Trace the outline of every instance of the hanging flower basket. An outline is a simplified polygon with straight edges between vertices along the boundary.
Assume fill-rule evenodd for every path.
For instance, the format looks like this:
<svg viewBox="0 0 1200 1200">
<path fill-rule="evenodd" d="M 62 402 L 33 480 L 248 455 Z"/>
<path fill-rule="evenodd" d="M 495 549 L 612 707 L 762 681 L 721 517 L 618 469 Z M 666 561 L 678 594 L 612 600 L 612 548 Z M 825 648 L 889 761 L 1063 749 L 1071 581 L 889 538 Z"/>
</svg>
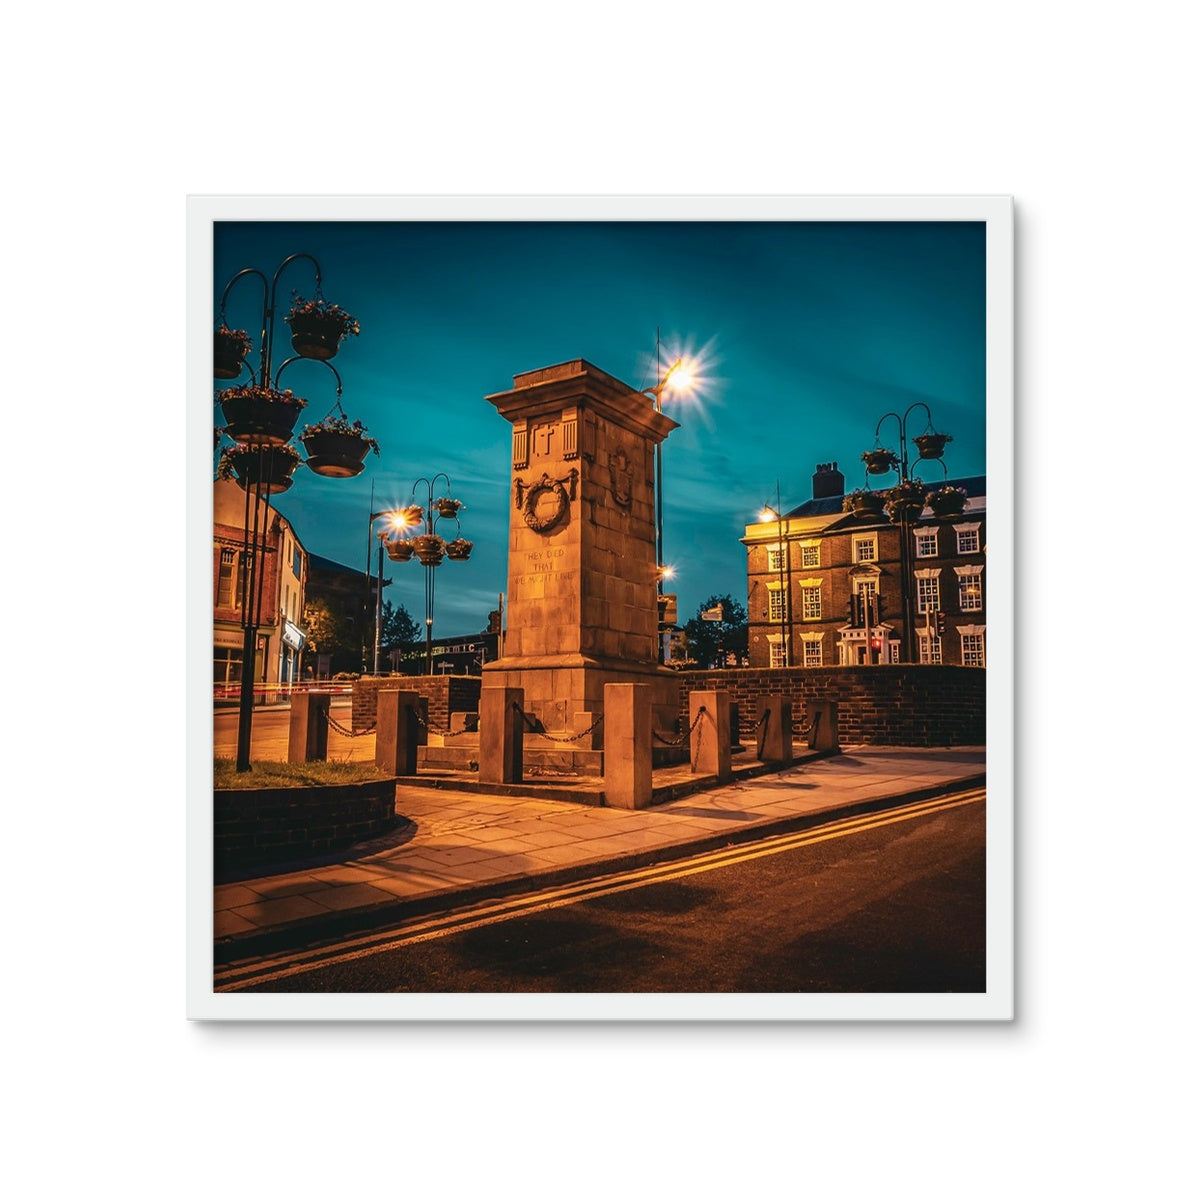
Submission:
<svg viewBox="0 0 1200 1200">
<path fill-rule="evenodd" d="M 263 492 L 270 495 L 282 493 L 292 487 L 292 476 L 300 461 L 300 455 L 289 445 L 237 445 L 224 451 L 218 466 L 217 474 L 220 479 L 234 479 L 244 490 L 261 484 Z"/>
<path fill-rule="evenodd" d="M 214 377 L 221 379 L 235 379 L 242 373 L 245 357 L 251 348 L 251 339 L 244 331 L 231 329 L 223 325 L 214 330 Z"/>
<path fill-rule="evenodd" d="M 925 505 L 929 507 L 935 516 L 942 517 L 962 515 L 968 498 L 965 489 L 951 486 L 944 486 L 928 493 L 925 497 Z"/>
<path fill-rule="evenodd" d="M 885 493 L 884 506 L 888 516 L 893 522 L 900 521 L 903 517 L 917 514 L 924 508 L 925 486 L 918 481 L 911 480 L 900 484 Z"/>
<path fill-rule="evenodd" d="M 441 563 L 446 551 L 446 543 L 440 536 L 432 534 L 423 534 L 411 539 L 413 549 L 419 561 L 426 566 L 436 566 Z"/>
<path fill-rule="evenodd" d="M 895 469 L 899 461 L 894 452 L 886 449 L 878 448 L 864 452 L 861 456 L 868 474 L 884 474 Z"/>
<path fill-rule="evenodd" d="M 926 459 L 942 459 L 946 444 L 953 440 L 952 435 L 929 432 L 912 438 L 918 449 L 919 457 Z"/>
<path fill-rule="evenodd" d="M 412 504 L 399 509 L 398 512 L 405 525 L 411 528 L 415 528 L 423 524 L 425 516 L 425 510 L 419 505 Z"/>
<path fill-rule="evenodd" d="M 251 444 L 283 445 L 290 440 L 300 412 L 307 402 L 288 390 L 281 391 L 255 385 L 243 385 L 224 390 L 217 395 L 226 424 L 223 431 L 234 441 Z"/>
<path fill-rule="evenodd" d="M 412 560 L 414 549 L 412 541 L 400 538 L 385 541 L 384 545 L 390 560 L 402 562 Z"/>
<path fill-rule="evenodd" d="M 870 516 L 879 517 L 883 516 L 884 493 L 876 492 L 866 489 L 858 489 L 845 496 L 843 503 L 843 510 L 857 516 Z"/>
<path fill-rule="evenodd" d="M 366 429 L 359 420 L 352 424 L 343 416 L 329 417 L 314 425 L 305 426 L 301 438 L 307 456 L 306 465 L 317 474 L 329 477 L 349 478 L 362 473 L 367 453 L 372 450 L 379 455 L 378 442 L 367 435 Z"/>
<path fill-rule="evenodd" d="M 297 296 L 286 319 L 292 331 L 292 346 L 299 356 L 326 361 L 335 356 L 343 337 L 359 335 L 360 323 L 338 306 L 319 299 L 307 300 Z"/>
<path fill-rule="evenodd" d="M 456 561 L 467 561 L 473 548 L 473 542 L 460 537 L 446 543 L 446 556 L 450 559 Z"/>
<path fill-rule="evenodd" d="M 460 501 L 449 498 L 439 498 L 434 502 L 434 506 L 442 518 L 456 518 L 459 512 L 464 506 Z"/>
</svg>

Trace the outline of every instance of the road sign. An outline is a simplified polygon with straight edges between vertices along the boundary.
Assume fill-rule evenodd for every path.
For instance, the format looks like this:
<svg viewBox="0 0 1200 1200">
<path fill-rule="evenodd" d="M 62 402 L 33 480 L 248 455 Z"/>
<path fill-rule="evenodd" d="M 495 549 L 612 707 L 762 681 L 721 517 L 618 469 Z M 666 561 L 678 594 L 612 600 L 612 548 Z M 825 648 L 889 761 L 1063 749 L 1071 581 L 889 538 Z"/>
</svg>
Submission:
<svg viewBox="0 0 1200 1200">
<path fill-rule="evenodd" d="M 700 615 L 702 620 L 716 622 L 722 622 L 725 620 L 723 604 L 716 605 L 716 607 L 702 611 Z"/>
</svg>

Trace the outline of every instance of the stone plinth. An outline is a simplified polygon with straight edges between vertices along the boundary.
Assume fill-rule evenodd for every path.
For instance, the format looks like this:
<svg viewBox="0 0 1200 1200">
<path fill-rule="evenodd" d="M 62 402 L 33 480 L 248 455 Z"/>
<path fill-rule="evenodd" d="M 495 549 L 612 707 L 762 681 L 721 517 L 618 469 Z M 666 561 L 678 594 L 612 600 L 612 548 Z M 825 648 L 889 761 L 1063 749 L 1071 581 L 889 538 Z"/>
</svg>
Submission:
<svg viewBox="0 0 1200 1200">
<path fill-rule="evenodd" d="M 689 697 L 690 760 L 693 774 L 713 774 L 721 782 L 732 776 L 730 735 L 730 699 L 728 693 L 715 691 L 692 691 Z"/>
<path fill-rule="evenodd" d="M 604 751 L 604 792 L 606 805 L 631 809 L 647 807 L 651 803 L 653 791 L 651 707 L 650 689 L 646 685 L 626 684 L 608 684 L 605 688 Z"/>
<path fill-rule="evenodd" d="M 658 633 L 654 451 L 677 424 L 656 410 L 652 400 L 581 359 L 514 377 L 514 389 L 487 398 L 513 426 L 511 469 L 507 620 L 502 657 L 484 668 L 485 685 L 522 688 L 526 710 L 550 732 L 572 734 L 588 727 L 604 711 L 604 686 L 612 683 L 648 685 L 655 728 L 674 734 L 678 692 L 677 676 L 658 664 Z M 591 745 L 598 750 L 600 731 Z"/>
</svg>

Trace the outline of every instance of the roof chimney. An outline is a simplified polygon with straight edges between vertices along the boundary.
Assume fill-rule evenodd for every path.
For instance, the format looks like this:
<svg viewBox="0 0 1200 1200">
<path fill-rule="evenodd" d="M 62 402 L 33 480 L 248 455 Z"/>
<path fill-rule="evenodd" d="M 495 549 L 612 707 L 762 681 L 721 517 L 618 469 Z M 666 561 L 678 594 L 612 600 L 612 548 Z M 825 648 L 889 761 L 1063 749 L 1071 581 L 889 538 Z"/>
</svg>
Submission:
<svg viewBox="0 0 1200 1200">
<path fill-rule="evenodd" d="M 813 477 L 812 486 L 813 499 L 818 499 L 844 496 L 844 475 L 837 468 L 837 462 L 824 464 L 817 464 L 816 471 Z"/>
</svg>

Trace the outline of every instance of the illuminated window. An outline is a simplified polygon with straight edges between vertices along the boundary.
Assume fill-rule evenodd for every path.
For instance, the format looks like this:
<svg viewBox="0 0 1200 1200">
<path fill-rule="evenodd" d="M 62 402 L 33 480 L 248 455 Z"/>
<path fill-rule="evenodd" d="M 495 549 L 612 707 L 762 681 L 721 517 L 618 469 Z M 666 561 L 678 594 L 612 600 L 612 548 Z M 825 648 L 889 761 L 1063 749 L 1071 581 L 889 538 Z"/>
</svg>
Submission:
<svg viewBox="0 0 1200 1200">
<path fill-rule="evenodd" d="M 958 575 L 958 595 L 960 612 L 979 612 L 984 608 L 981 575 L 981 568 L 955 568 Z"/>
<path fill-rule="evenodd" d="M 822 642 L 820 638 L 806 638 L 803 642 L 803 658 L 805 667 L 819 667 L 823 665 Z"/>
<path fill-rule="evenodd" d="M 872 562 L 877 561 L 877 544 L 875 534 L 865 536 L 857 536 L 852 539 L 852 560 L 857 563 Z"/>
<path fill-rule="evenodd" d="M 819 586 L 802 586 L 801 590 L 802 600 L 802 619 L 807 620 L 819 620 L 822 616 L 821 590 Z"/>
<path fill-rule="evenodd" d="M 916 548 L 916 557 L 921 558 L 936 557 L 938 553 L 938 542 L 936 529 L 920 529 L 915 532 Z"/>
<path fill-rule="evenodd" d="M 915 572 L 917 588 L 917 606 L 916 611 L 921 614 L 939 610 L 940 604 L 939 571 L 931 569 Z"/>
<path fill-rule="evenodd" d="M 768 570 L 774 572 L 779 572 L 784 570 L 784 557 L 783 550 L 779 547 L 768 549 L 767 555 L 768 564 Z"/>
<path fill-rule="evenodd" d="M 776 587 L 769 590 L 768 595 L 769 599 L 768 612 L 768 619 L 777 622 L 783 620 L 783 592 L 781 588 Z"/>
<path fill-rule="evenodd" d="M 981 526 L 977 523 L 964 525 L 955 525 L 954 529 L 957 537 L 957 553 L 962 554 L 978 553 L 980 549 L 979 531 Z"/>
<path fill-rule="evenodd" d="M 983 634 L 976 632 L 970 633 L 962 632 L 962 661 L 964 666 L 985 667 L 984 641 Z"/>
<path fill-rule="evenodd" d="M 217 583 L 216 606 L 222 608 L 238 607 L 238 598 L 234 590 L 237 552 L 231 549 L 221 549 Z"/>
<path fill-rule="evenodd" d="M 814 568 L 820 566 L 820 543 L 809 543 L 801 546 L 801 566 L 805 568 Z"/>
<path fill-rule="evenodd" d="M 770 654 L 769 663 L 769 667 L 781 667 L 785 666 L 785 656 L 783 639 L 777 635 L 769 638 L 769 650 Z"/>
</svg>

